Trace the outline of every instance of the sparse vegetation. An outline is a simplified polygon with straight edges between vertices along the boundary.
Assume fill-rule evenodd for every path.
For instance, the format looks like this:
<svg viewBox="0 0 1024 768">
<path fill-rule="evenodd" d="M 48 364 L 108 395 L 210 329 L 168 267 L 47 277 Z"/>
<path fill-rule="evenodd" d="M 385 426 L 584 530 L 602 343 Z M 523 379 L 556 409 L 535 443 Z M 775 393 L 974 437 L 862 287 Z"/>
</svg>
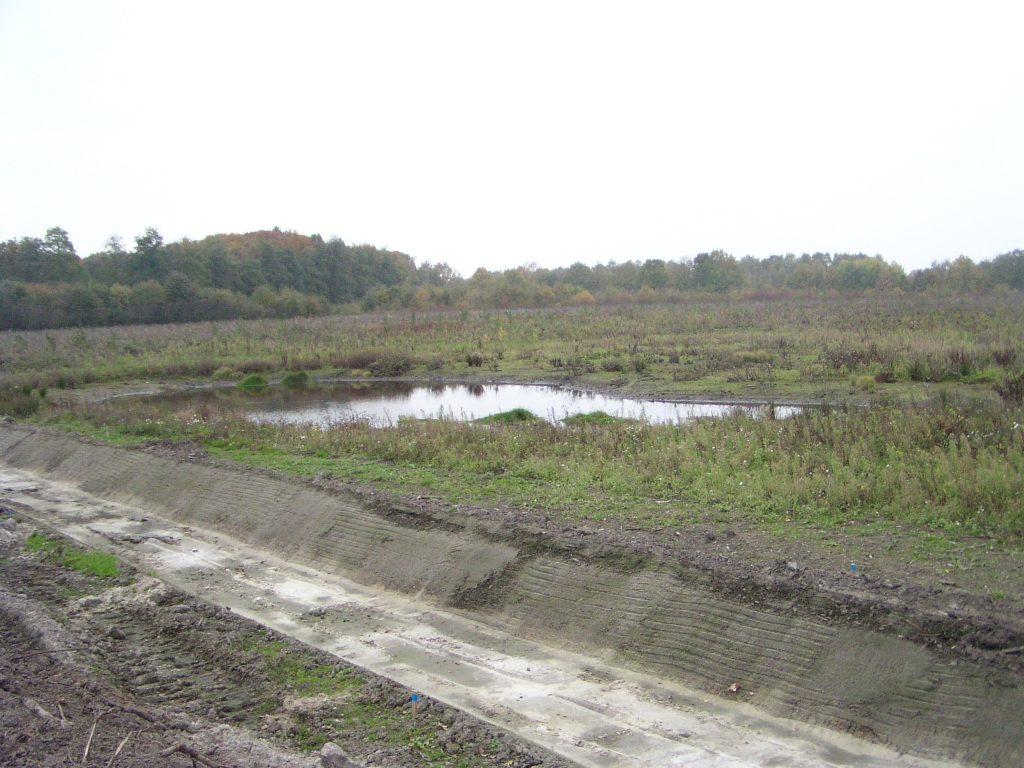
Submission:
<svg viewBox="0 0 1024 768">
<path fill-rule="evenodd" d="M 361 371 L 377 377 L 428 376 L 443 368 L 449 377 L 482 373 L 531 378 L 556 377 L 592 386 L 628 385 L 637 392 L 656 389 L 661 396 L 705 393 L 839 398 L 852 377 L 873 377 L 880 394 L 917 397 L 928 392 L 924 384 L 942 384 L 979 393 L 1013 380 L 1021 371 L 1017 350 L 1024 347 L 1024 306 L 1016 296 L 938 297 L 876 295 L 837 301 L 818 297 L 763 300 L 708 297 L 682 305 L 662 304 L 521 311 L 437 313 L 428 320 L 389 315 L 51 331 L 0 334 L 0 400 L 3 386 L 73 390 L 93 383 L 195 377 L 229 380 L 253 374 L 317 372 L 323 375 Z"/>
<path fill-rule="evenodd" d="M 234 647 L 241 659 L 254 657 L 260 661 L 258 678 L 266 681 L 268 690 L 261 693 L 265 697 L 255 713 L 269 714 L 281 711 L 281 703 L 270 691 L 288 691 L 291 697 L 328 697 L 323 706 L 312 716 L 301 711 L 291 714 L 290 736 L 304 751 L 317 750 L 337 731 L 369 734 L 368 739 L 409 747 L 432 765 L 458 767 L 488 764 L 486 756 L 469 744 L 457 744 L 445 749 L 441 742 L 446 728 L 439 728 L 436 709 L 415 719 L 409 716 L 407 691 L 391 684 L 368 678 L 357 669 L 343 664 L 328 664 L 318 655 L 293 643 L 262 631 L 255 631 L 236 642 Z"/>
<path fill-rule="evenodd" d="M 103 578 L 109 578 L 119 575 L 120 571 L 115 558 L 111 555 L 93 550 L 83 550 L 70 544 L 62 538 L 48 536 L 39 532 L 33 532 L 26 540 L 26 549 L 39 554 L 42 558 L 62 565 L 71 569 Z"/>
<path fill-rule="evenodd" d="M 264 662 L 263 671 L 269 681 L 280 687 L 294 691 L 294 695 L 305 697 L 342 693 L 362 684 L 363 680 L 352 667 L 325 664 L 316 660 L 311 654 L 301 652 L 293 653 L 293 645 L 284 639 L 273 639 L 264 635 L 252 635 L 238 642 L 238 650 L 242 653 L 254 653 Z"/>
</svg>

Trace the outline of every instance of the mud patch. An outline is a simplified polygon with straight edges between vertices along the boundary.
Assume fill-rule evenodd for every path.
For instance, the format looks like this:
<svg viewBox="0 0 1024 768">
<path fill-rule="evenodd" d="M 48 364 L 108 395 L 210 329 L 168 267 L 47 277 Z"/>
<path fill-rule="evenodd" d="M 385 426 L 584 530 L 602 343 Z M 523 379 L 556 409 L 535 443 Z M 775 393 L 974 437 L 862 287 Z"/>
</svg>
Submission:
<svg viewBox="0 0 1024 768">
<path fill-rule="evenodd" d="M 321 764 L 315 752 L 331 740 L 367 766 L 555 766 L 569 768 L 571 763 L 425 696 L 412 714 L 408 689 L 192 597 L 148 575 L 129 568 L 115 579 L 98 579 L 27 555 L 22 545 L 31 527 L 6 518 L 0 543 L 0 764 L 7 766 L 69 765 L 116 766 L 193 765 L 190 751 L 217 765 L 307 768 Z"/>
</svg>

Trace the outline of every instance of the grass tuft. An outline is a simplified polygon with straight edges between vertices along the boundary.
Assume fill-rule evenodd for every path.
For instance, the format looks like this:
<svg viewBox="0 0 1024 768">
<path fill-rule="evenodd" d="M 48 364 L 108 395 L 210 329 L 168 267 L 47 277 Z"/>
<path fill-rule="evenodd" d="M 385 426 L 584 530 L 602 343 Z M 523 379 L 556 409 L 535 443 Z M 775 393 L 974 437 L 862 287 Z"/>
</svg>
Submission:
<svg viewBox="0 0 1024 768">
<path fill-rule="evenodd" d="M 297 371 L 295 372 L 290 372 L 283 377 L 281 384 L 285 387 L 295 389 L 300 389 L 308 386 L 310 379 L 309 375 L 304 371 Z"/>
<path fill-rule="evenodd" d="M 483 417 L 476 420 L 477 423 L 494 424 L 511 424 L 538 421 L 537 417 L 527 409 L 523 408 L 516 408 L 511 410 Z"/>
<path fill-rule="evenodd" d="M 73 570 L 104 578 L 116 577 L 121 572 L 113 555 L 93 550 L 82 550 L 59 538 L 47 536 L 38 532 L 34 532 L 27 538 L 25 546 L 28 551 L 40 553 L 44 560 L 51 560 Z"/>
<path fill-rule="evenodd" d="M 241 381 L 237 386 L 243 390 L 252 391 L 259 391 L 268 387 L 268 382 L 266 378 L 259 374 L 251 374 Z"/>
<path fill-rule="evenodd" d="M 595 411 L 588 413 L 582 413 L 566 417 L 561 421 L 567 425 L 575 425 L 592 424 L 603 425 L 610 424 L 625 420 L 611 415 L 603 411 Z"/>
</svg>

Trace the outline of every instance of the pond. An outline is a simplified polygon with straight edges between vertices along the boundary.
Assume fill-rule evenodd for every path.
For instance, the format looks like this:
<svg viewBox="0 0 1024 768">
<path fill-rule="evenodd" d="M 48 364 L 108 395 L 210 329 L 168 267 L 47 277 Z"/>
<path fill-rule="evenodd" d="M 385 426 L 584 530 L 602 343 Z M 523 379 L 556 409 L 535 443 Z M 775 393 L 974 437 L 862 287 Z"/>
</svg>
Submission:
<svg viewBox="0 0 1024 768">
<path fill-rule="evenodd" d="M 473 420 L 521 408 L 554 423 L 570 416 L 602 411 L 612 416 L 640 419 L 659 424 L 676 424 L 703 417 L 722 417 L 738 410 L 758 418 L 764 411 L 764 406 L 694 403 L 671 403 L 622 398 L 552 386 L 496 384 L 414 384 L 399 382 L 324 383 L 307 389 L 270 388 L 260 393 L 249 394 L 236 389 L 209 391 L 202 394 L 244 409 L 254 422 L 302 424 L 325 426 L 342 421 L 365 418 L 377 425 L 394 424 L 402 417 Z M 776 417 L 790 416 L 801 409 L 794 406 L 776 406 Z"/>
</svg>

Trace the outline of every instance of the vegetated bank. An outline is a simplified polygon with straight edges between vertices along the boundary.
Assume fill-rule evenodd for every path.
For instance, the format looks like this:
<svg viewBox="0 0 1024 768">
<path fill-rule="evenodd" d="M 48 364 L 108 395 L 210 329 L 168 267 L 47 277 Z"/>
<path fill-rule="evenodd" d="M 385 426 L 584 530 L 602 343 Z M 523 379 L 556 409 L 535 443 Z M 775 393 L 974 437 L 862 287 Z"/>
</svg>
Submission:
<svg viewBox="0 0 1024 768">
<path fill-rule="evenodd" d="M 43 422 L 119 441 L 192 439 L 214 454 L 274 469 L 310 475 L 323 471 L 410 492 L 428 491 L 453 503 L 498 501 L 542 513 L 557 513 L 572 519 L 614 519 L 649 528 L 690 522 L 718 509 L 778 529 L 841 525 L 879 533 L 900 525 L 1009 542 L 1018 542 L 1024 530 L 1021 501 L 1024 490 L 1024 413 L 1019 406 L 940 397 L 928 402 L 810 409 L 785 419 L 760 418 L 743 412 L 679 425 L 652 425 L 640 421 L 593 418 L 554 424 L 520 409 L 471 423 L 449 418 L 403 419 L 384 425 L 353 419 L 323 427 L 251 420 L 216 391 L 179 398 L 120 398 L 50 410 Z"/>
</svg>

